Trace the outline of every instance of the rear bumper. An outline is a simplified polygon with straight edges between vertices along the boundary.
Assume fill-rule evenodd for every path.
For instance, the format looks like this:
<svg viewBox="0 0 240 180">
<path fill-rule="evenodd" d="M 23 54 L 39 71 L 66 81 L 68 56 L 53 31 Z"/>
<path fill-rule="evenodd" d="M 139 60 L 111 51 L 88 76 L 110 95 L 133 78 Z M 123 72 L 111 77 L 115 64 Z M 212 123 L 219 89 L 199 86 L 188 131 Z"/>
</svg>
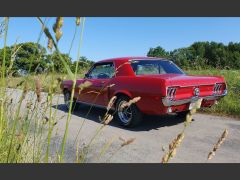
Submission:
<svg viewBox="0 0 240 180">
<path fill-rule="evenodd" d="M 162 98 L 162 101 L 163 105 L 167 107 L 172 106 L 176 106 L 185 104 L 195 102 L 199 99 L 208 100 L 206 101 L 211 100 L 216 100 L 223 97 L 227 95 L 227 90 L 226 90 L 223 92 L 224 93 L 219 95 L 217 94 L 209 96 L 201 97 L 197 97 L 195 96 L 191 98 L 179 100 L 173 100 L 166 98 L 167 97 Z"/>
</svg>

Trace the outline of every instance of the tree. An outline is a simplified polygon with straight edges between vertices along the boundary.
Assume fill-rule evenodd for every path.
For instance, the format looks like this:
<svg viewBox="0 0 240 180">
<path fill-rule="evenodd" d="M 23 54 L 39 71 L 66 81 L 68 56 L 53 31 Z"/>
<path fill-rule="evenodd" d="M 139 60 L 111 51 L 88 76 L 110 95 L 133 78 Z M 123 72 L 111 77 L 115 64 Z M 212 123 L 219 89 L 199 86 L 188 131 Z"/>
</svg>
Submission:
<svg viewBox="0 0 240 180">
<path fill-rule="evenodd" d="M 196 42 L 191 45 L 188 47 L 176 49 L 172 51 L 168 52 L 167 52 L 162 48 L 159 46 L 155 48 L 150 48 L 149 53 L 148 51 L 148 56 L 161 57 L 166 57 L 173 60 L 177 65 L 186 69 L 190 68 L 193 69 L 217 68 L 219 68 L 223 69 L 225 68 L 232 69 L 239 69 L 240 67 L 240 43 L 235 43 L 231 42 L 227 45 L 222 44 L 224 43 L 211 42 L 205 41 L 207 42 Z"/>
<path fill-rule="evenodd" d="M 49 70 L 53 70 L 54 72 L 65 73 L 66 73 L 66 70 L 62 62 L 59 57 L 59 54 L 55 51 L 51 54 L 47 55 L 46 60 L 47 61 L 49 66 Z M 70 56 L 67 54 L 61 54 L 61 55 L 65 61 L 68 66 L 71 67 L 72 60 Z"/>
<path fill-rule="evenodd" d="M 39 44 L 31 42 L 25 42 L 27 43 L 22 43 L 11 46 L 6 47 L 6 59 L 5 57 L 6 63 L 6 67 L 10 69 L 10 67 L 12 72 L 16 71 L 20 69 L 27 71 L 34 72 L 37 67 L 41 67 L 44 68 L 46 52 L 46 49 Z M 0 59 L 2 63 L 3 58 L 3 54 L 4 50 L 0 48 Z"/>
<path fill-rule="evenodd" d="M 159 46 L 155 48 L 150 48 L 149 53 L 148 51 L 147 56 L 152 57 L 161 57 L 165 58 L 169 57 L 169 53 L 165 51 L 162 47 Z"/>
</svg>

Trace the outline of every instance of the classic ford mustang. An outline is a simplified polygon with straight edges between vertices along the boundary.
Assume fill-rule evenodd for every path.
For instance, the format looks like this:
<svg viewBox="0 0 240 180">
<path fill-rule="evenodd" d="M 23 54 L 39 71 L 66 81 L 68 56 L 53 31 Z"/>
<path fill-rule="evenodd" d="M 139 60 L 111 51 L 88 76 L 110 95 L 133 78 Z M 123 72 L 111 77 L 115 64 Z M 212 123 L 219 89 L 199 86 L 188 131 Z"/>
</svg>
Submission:
<svg viewBox="0 0 240 180">
<path fill-rule="evenodd" d="M 213 76 L 201 76 L 187 75 L 176 65 L 170 60 L 164 58 L 144 57 L 125 57 L 123 58 L 116 58 L 99 61 L 93 65 L 83 79 L 79 79 L 77 80 L 74 92 L 74 102 L 88 104 L 100 107 L 106 107 L 109 101 L 113 96 L 117 97 L 113 108 L 116 110 L 115 117 L 123 126 L 135 126 L 141 122 L 143 114 L 160 115 L 175 113 L 182 116 L 185 116 L 200 97 L 202 100 L 201 107 L 210 107 L 227 94 L 227 87 L 223 77 Z M 64 80 L 61 84 L 64 96 L 66 106 L 69 107 L 71 92 L 73 84 L 71 80 Z M 141 99 L 136 103 L 126 108 L 121 108 L 123 103 L 127 102 L 134 97 L 141 97 Z M 90 84 L 83 89 L 81 85 L 87 82 Z"/>
</svg>

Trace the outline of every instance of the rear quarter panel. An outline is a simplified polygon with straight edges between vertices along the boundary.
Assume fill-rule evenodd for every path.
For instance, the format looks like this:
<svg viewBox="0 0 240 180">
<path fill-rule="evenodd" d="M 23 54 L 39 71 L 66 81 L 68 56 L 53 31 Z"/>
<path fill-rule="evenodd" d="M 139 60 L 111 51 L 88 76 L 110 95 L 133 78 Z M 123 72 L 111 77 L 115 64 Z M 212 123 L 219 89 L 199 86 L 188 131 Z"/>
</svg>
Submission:
<svg viewBox="0 0 240 180">
<path fill-rule="evenodd" d="M 147 78 L 139 77 L 135 76 L 123 76 L 119 77 L 117 77 L 111 82 L 115 85 L 110 92 L 111 96 L 122 94 L 124 94 L 132 98 L 140 96 L 141 97 L 140 101 L 136 104 L 140 110 L 144 113 L 149 114 L 161 114 L 161 111 L 163 111 L 163 107 L 162 102 L 161 100 L 164 95 L 166 95 L 166 86 L 165 81 L 161 79 Z"/>
</svg>

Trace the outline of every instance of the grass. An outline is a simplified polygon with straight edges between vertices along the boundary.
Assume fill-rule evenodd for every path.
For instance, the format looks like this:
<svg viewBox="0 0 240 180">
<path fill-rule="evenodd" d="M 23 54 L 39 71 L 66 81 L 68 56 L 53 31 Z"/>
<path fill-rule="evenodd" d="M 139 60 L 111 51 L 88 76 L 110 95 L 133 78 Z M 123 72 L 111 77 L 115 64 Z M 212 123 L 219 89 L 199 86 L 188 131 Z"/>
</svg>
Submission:
<svg viewBox="0 0 240 180">
<path fill-rule="evenodd" d="M 187 71 L 188 74 L 201 75 L 209 75 L 224 76 L 225 79 L 227 83 L 228 91 L 228 95 L 221 99 L 218 104 L 213 106 L 213 107 L 201 110 L 203 112 L 216 114 L 221 115 L 225 115 L 239 118 L 240 116 L 240 70 L 217 70 L 214 69 L 210 70 L 191 71 Z"/>
<path fill-rule="evenodd" d="M 51 79 L 53 79 L 56 81 L 55 84 L 59 78 L 62 79 L 70 79 L 70 78 L 67 74 L 63 75 L 65 74 L 53 73 L 49 73 L 51 74 L 44 74 L 36 75 L 32 75 L 28 77 L 29 83 L 29 89 L 34 91 L 35 89 L 35 79 L 39 79 L 42 83 L 41 91 L 44 92 L 49 92 L 50 87 L 53 86 L 48 82 L 51 82 Z M 25 77 L 11 77 L 7 78 L 7 87 L 10 88 L 19 88 L 21 84 L 25 81 Z M 56 86 L 54 92 L 57 93 L 61 93 L 61 91 L 60 86 Z M 85 75 L 81 74 L 79 74 L 78 73 L 77 78 L 81 78 Z"/>
<path fill-rule="evenodd" d="M 65 61 L 60 52 L 58 46 L 58 42 L 62 35 L 61 27 L 63 26 L 63 17 L 58 17 L 54 25 L 54 34 L 50 34 L 49 28 L 45 26 L 46 18 L 43 22 L 41 18 L 36 18 L 42 26 L 42 30 L 39 35 L 37 42 L 40 42 L 42 31 L 48 39 L 48 49 L 54 49 L 59 56 L 59 60 L 64 66 L 66 74 L 65 75 L 57 74 L 55 70 L 51 68 L 50 72 L 46 74 L 36 75 L 36 73 L 30 74 L 24 77 L 6 77 L 6 70 L 11 73 L 11 66 L 7 67 L 5 62 L 6 58 L 6 47 L 9 18 L 4 18 L 4 49 L 3 60 L 1 64 L 0 95 L 0 162 L 9 163 L 30 162 L 34 163 L 47 162 L 65 162 L 65 153 L 66 143 L 68 139 L 68 129 L 71 119 L 73 104 L 73 94 L 77 79 L 84 76 L 82 74 L 78 74 L 78 61 L 74 72 L 73 73 Z M 52 144 L 54 143 L 53 133 L 57 133 L 57 128 L 54 127 L 61 118 L 57 117 L 57 109 L 53 109 L 53 105 L 58 105 L 58 100 L 53 102 L 54 94 L 61 93 L 60 86 L 60 81 L 64 79 L 71 79 L 73 82 L 73 89 L 71 94 L 70 107 L 67 114 L 64 132 L 59 147 L 53 147 Z M 84 25 L 85 18 L 81 18 L 77 17 L 75 30 L 69 51 L 70 52 L 75 39 L 77 30 L 80 29 L 80 37 L 78 45 L 77 59 L 79 59 L 82 42 Z M 102 118 L 102 122 L 96 130 L 87 147 L 89 149 L 93 142 L 104 128 L 113 118 L 107 111 L 106 115 Z M 85 162 L 86 158 L 85 147 L 76 146 L 76 160 L 73 162 Z M 112 139 L 102 146 L 103 148 L 98 156 L 102 156 L 107 150 L 112 143 Z M 21 89 L 19 97 L 15 97 L 14 94 L 6 90 L 8 88 Z M 79 145 L 78 134 L 76 136 L 76 144 Z M 128 144 L 120 145 L 120 148 L 133 142 L 133 141 L 126 143 Z M 40 92 L 47 92 L 44 94 Z"/>
</svg>

